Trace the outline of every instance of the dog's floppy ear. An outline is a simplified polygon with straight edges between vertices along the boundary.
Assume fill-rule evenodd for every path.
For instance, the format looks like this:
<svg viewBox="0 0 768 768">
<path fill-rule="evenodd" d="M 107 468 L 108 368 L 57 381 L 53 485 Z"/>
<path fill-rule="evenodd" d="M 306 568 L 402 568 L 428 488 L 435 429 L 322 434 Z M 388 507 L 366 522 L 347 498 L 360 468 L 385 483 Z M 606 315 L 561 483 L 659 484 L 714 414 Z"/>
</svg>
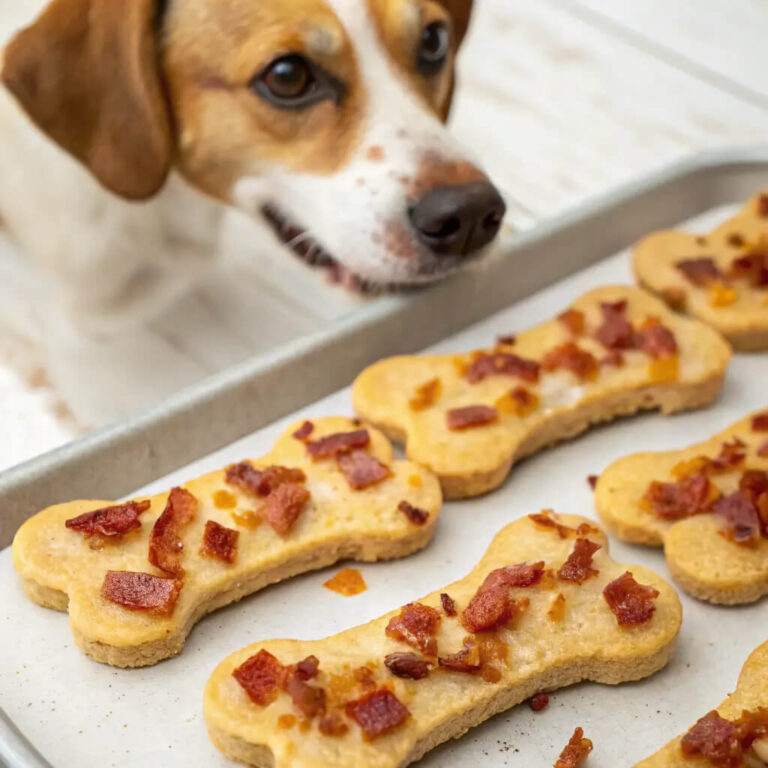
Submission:
<svg viewBox="0 0 768 768">
<path fill-rule="evenodd" d="M 162 187 L 170 168 L 172 151 L 172 135 L 169 112 L 160 78 L 155 33 L 156 0 L 54 0 L 34 23 L 20 32 L 5 50 L 1 79 L 33 121 L 51 138 L 84 164 L 105 187 L 126 198 L 139 200 L 149 198 Z"/>
<path fill-rule="evenodd" d="M 460 45 L 468 29 L 473 7 L 473 0 L 440 0 L 444 6 L 452 16 L 455 32 L 458 44 Z"/>
</svg>

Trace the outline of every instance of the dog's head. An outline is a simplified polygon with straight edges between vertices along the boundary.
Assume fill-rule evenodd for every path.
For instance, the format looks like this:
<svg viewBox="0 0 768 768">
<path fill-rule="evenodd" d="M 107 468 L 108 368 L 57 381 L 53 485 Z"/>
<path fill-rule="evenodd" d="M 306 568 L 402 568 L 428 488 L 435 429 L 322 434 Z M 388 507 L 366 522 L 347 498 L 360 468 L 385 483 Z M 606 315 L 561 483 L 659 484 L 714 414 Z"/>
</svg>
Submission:
<svg viewBox="0 0 768 768">
<path fill-rule="evenodd" d="M 17 36 L 6 49 L 2 80 L 37 125 L 85 165 L 104 186 L 123 197 L 142 201 L 159 191 L 173 166 L 202 191 L 266 220 L 286 244 L 311 263 L 324 265 L 346 284 L 358 287 L 414 284 L 434 280 L 482 254 L 497 235 L 505 209 L 502 199 L 484 174 L 450 138 L 443 125 L 452 101 L 455 57 L 469 22 L 472 0 L 54 0 L 36 22 Z"/>
</svg>

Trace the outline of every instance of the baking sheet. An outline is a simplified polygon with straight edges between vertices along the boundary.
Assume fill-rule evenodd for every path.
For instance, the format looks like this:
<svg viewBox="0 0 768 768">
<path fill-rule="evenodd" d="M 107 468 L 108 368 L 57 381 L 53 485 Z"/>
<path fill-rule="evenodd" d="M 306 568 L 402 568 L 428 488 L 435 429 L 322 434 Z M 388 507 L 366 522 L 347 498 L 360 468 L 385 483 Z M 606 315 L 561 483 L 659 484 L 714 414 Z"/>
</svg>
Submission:
<svg viewBox="0 0 768 768">
<path fill-rule="evenodd" d="M 711 409 L 666 418 L 651 414 L 616 422 L 519 464 L 503 488 L 484 498 L 446 504 L 437 536 L 428 550 L 398 562 L 360 566 L 370 590 L 349 599 L 323 589 L 329 570 L 298 577 L 207 617 L 192 633 L 182 656 L 145 670 L 123 671 L 92 663 L 74 647 L 66 615 L 40 608 L 26 600 L 13 570 L 8 549 L 0 554 L 0 707 L 55 768 L 145 768 L 148 764 L 174 768 L 202 765 L 222 768 L 232 765 L 208 742 L 201 710 L 202 688 L 215 665 L 233 650 L 261 639 L 278 637 L 319 638 L 373 618 L 466 574 L 481 556 L 496 532 L 510 521 L 545 507 L 594 517 L 593 502 L 585 477 L 599 472 L 616 457 L 630 452 L 680 447 L 708 437 L 755 408 L 767 405 L 768 355 L 736 356 L 721 400 Z M 677 653 L 667 670 L 644 682 L 611 688 L 587 683 L 553 694 L 550 709 L 535 715 L 524 705 L 500 715 L 456 741 L 437 749 L 418 764 L 424 768 L 460 768 L 474 761 L 490 768 L 551 766 L 577 724 L 596 744 L 589 768 L 610 768 L 633 765 L 714 706 L 732 689 L 747 654 L 768 638 L 768 606 L 765 600 L 753 606 L 724 609 L 702 604 L 683 595 L 684 621 Z M 619 254 L 575 275 L 430 348 L 436 352 L 462 351 L 486 345 L 500 333 L 513 333 L 552 316 L 580 294 L 600 284 L 630 281 L 628 253 Z M 140 493 L 155 492 L 231 461 L 265 453 L 290 419 L 352 412 L 347 388 L 143 488 Z M 662 552 L 613 542 L 610 546 L 615 559 L 667 572 Z M 720 209 L 696 220 L 697 227 L 705 230 L 732 211 Z"/>
</svg>

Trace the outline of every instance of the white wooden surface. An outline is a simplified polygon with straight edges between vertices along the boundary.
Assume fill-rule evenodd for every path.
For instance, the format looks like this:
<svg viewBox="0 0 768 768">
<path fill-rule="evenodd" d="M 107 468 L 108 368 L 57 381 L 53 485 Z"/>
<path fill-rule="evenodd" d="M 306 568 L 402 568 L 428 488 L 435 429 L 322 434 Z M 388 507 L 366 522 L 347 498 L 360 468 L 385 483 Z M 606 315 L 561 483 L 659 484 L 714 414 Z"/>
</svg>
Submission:
<svg viewBox="0 0 768 768">
<path fill-rule="evenodd" d="M 461 62 L 462 80 L 453 120 L 454 130 L 483 159 L 509 199 L 511 224 L 520 229 L 592 195 L 699 149 L 768 141 L 768 0 L 477 0 L 478 11 Z M 141 342 L 176 373 L 145 386 L 144 400 L 159 399 L 166 391 L 299 334 L 354 307 L 353 301 L 316 287 L 300 274 L 304 267 L 280 264 L 268 269 L 267 290 L 246 281 L 223 279 L 147 331 Z M 0 467 L 8 466 L 70 439 L 75 430 L 57 414 L 56 395 L 44 386 L 32 388 L 8 367 L 0 368 Z M 306 290 L 314 292 L 311 309 L 279 289 L 285 269 L 305 280 Z M 242 224 L 232 226 L 232 239 L 237 242 Z M 271 318 L 266 334 L 263 319 Z"/>
</svg>

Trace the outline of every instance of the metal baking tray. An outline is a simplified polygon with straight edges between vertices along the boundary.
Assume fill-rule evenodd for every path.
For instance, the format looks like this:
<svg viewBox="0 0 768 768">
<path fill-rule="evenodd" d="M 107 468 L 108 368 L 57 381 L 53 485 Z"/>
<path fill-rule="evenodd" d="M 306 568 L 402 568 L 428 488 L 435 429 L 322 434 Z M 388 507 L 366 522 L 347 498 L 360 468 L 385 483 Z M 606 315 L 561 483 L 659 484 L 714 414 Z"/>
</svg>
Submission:
<svg viewBox="0 0 768 768">
<path fill-rule="evenodd" d="M 470 349 L 543 320 L 594 285 L 630 281 L 626 247 L 650 231 L 690 221 L 707 230 L 768 181 L 768 146 L 699 156 L 606 195 L 517 236 L 495 262 L 416 296 L 380 300 L 289 346 L 217 375 L 124 423 L 111 426 L 0 475 L 0 548 L 9 546 L 18 524 L 47 504 L 79 497 L 108 498 L 159 490 L 230 461 L 265 452 L 290 418 L 350 412 L 349 391 L 343 389 L 364 366 L 388 354 L 416 351 L 429 346 L 441 351 Z M 447 504 L 435 542 L 425 552 L 398 562 L 362 566 L 370 590 L 357 598 L 345 599 L 320 588 L 328 573 L 301 576 L 212 615 L 195 629 L 182 656 L 146 670 L 122 671 L 92 663 L 75 649 L 65 615 L 36 607 L 24 597 L 11 566 L 9 549 L 0 552 L 0 762 L 12 768 L 51 768 L 201 764 L 231 766 L 207 741 L 200 704 L 203 685 L 215 663 L 244 644 L 273 636 L 322 637 L 373 617 L 466 574 L 504 523 L 545 506 L 572 513 L 594 515 L 585 476 L 599 471 L 615 457 L 634 450 L 674 448 L 708 436 L 750 410 L 767 404 L 768 354 L 736 357 L 722 399 L 710 409 L 666 419 L 653 414 L 615 423 L 522 463 L 502 489 L 482 499 Z M 668 670 L 645 682 L 613 689 L 587 684 L 557 693 L 549 710 L 537 716 L 520 706 L 431 754 L 419 764 L 427 768 L 456 768 L 480 757 L 489 766 L 550 766 L 575 725 L 582 725 L 597 745 L 589 768 L 633 764 L 732 691 L 739 668 L 750 650 L 768 638 L 765 604 L 720 610 L 684 597 L 686 617 L 678 652 Z M 613 542 L 614 558 L 667 572 L 661 553 Z M 296 614 L 310 599 L 311 613 Z M 727 633 L 727 648 L 717 643 Z"/>
</svg>

